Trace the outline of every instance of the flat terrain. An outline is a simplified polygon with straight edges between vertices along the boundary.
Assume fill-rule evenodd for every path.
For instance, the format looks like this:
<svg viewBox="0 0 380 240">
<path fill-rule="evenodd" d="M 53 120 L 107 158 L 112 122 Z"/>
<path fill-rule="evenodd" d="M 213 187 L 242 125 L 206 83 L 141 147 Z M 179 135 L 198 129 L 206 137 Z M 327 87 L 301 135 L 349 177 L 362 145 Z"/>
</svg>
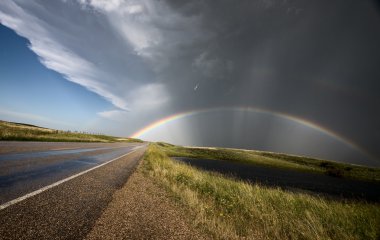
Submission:
<svg viewBox="0 0 380 240">
<path fill-rule="evenodd" d="M 123 143 L 15 142 L 0 142 L 0 239 L 266 239 L 379 239 L 380 210 L 378 200 L 379 184 L 379 169 L 368 168 L 288 155 L 234 149 L 200 148 L 188 148 L 161 143 Z"/>
<path fill-rule="evenodd" d="M 352 239 L 375 240 L 380 238 L 380 211 L 379 202 L 347 196 L 319 194 L 327 189 L 340 190 L 335 184 L 339 182 L 347 183 L 353 181 L 361 181 L 365 189 L 369 185 L 378 184 L 379 174 L 379 169 L 368 168 L 352 165 L 288 155 L 235 149 L 229 149 L 184 147 L 161 143 L 150 145 L 144 158 L 143 164 L 146 175 L 152 178 L 169 192 L 174 202 L 179 202 L 190 214 L 185 217 L 192 219 L 193 226 L 210 235 L 212 239 L 261 239 L 265 240 L 302 239 Z M 245 173 L 256 181 L 239 181 L 239 174 Z M 317 189 L 305 191 L 301 188 L 305 186 L 316 185 Z M 186 164 L 172 157 L 180 157 L 192 163 Z M 343 186 L 345 194 L 350 194 L 349 184 Z M 236 170 L 235 177 L 231 178 L 231 170 Z M 354 184 L 353 193 L 359 189 Z M 193 167 L 196 163 L 205 167 Z M 289 185 L 296 184 L 297 189 Z M 376 187 L 373 193 L 379 192 Z M 214 171 L 204 171 L 206 168 Z M 288 185 L 280 188 L 281 184 Z M 242 164 L 247 169 L 242 169 Z"/>
<path fill-rule="evenodd" d="M 242 180 L 270 187 L 280 187 L 289 190 L 304 190 L 319 194 L 319 193 L 326 194 L 333 196 L 354 199 L 361 199 L 371 201 L 380 202 L 380 183 L 371 182 L 367 182 L 351 179 L 341 178 L 325 175 L 307 172 L 294 171 L 287 169 L 270 167 L 223 160 L 217 160 L 190 158 L 177 157 L 173 159 L 192 165 L 193 166 L 205 170 L 219 173 Z"/>
<path fill-rule="evenodd" d="M 111 144 L 42 143 L 16 142 L 0 142 L 0 198 L 2 207 L 7 205 L 10 200 L 18 199 L 26 194 L 50 185 L 74 175 L 99 166 L 95 169 L 24 200 L 18 202 L 0 210 L 0 233 L 1 239 L 81 239 L 90 231 L 96 220 L 112 199 L 113 192 L 122 187 L 137 165 L 146 148 L 146 144 L 123 144 L 119 143 Z"/>
<path fill-rule="evenodd" d="M 4 121 L 0 120 L 0 140 L 11 141 L 34 141 L 57 142 L 140 142 L 140 143 L 144 142 L 138 139 L 128 138 L 123 138 L 111 136 L 100 134 L 72 131 L 68 131 L 58 130 L 47 128 L 37 126 L 29 124 L 19 123 Z"/>
<path fill-rule="evenodd" d="M 249 150 L 240 149 L 220 148 L 194 147 L 183 147 L 165 143 L 156 143 L 168 156 L 175 157 L 180 157 L 204 159 L 215 160 L 224 160 L 233 162 L 237 162 L 266 167 L 291 170 L 301 172 L 323 174 L 340 178 L 355 179 L 368 182 L 375 182 L 380 183 L 380 168 L 355 165 L 351 164 L 326 160 L 312 158 L 304 156 L 297 156 L 278 153 Z"/>
</svg>

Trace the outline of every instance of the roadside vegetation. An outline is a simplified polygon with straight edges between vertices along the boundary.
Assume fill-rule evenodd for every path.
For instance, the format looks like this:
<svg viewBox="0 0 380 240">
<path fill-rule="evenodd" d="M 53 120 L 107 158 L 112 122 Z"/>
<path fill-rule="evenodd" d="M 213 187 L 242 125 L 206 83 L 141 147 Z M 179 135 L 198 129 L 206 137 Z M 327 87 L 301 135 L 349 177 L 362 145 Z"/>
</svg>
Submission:
<svg viewBox="0 0 380 240">
<path fill-rule="evenodd" d="M 126 138 L 121 138 L 99 134 L 82 133 L 78 132 L 64 131 L 45 128 L 27 124 L 8 122 L 4 121 L 0 121 L 0 140 L 15 141 L 42 141 L 65 142 L 144 142 L 140 139 Z"/>
<path fill-rule="evenodd" d="M 365 181 L 380 182 L 380 168 L 373 168 L 324 160 L 315 159 L 307 157 L 290 155 L 275 153 L 250 150 L 219 148 L 208 148 L 186 147 L 177 146 L 166 143 L 160 142 L 156 144 L 170 157 L 185 157 L 205 159 L 212 159 L 234 161 L 251 164 L 255 164 L 264 166 L 282 168 L 301 171 L 320 173 L 336 177 L 349 178 Z"/>
<path fill-rule="evenodd" d="M 223 150 L 219 153 L 207 150 L 203 152 L 195 148 L 189 150 L 164 143 L 150 144 L 141 167 L 144 174 L 165 188 L 177 202 L 187 209 L 193 219 L 194 225 L 215 239 L 380 239 L 380 205 L 376 203 L 370 203 L 348 200 L 333 200 L 318 196 L 286 191 L 279 188 L 271 188 L 226 178 L 221 175 L 202 171 L 185 164 L 171 160 L 169 155 L 176 155 L 180 153 L 184 156 L 201 157 L 225 158 L 243 161 L 242 151 L 234 153 L 228 150 Z M 317 165 L 305 165 L 280 159 L 282 168 L 288 164 L 298 164 L 302 168 L 318 169 Z M 252 153 L 243 153 L 251 159 L 255 159 Z M 258 161 L 264 161 L 267 157 Z"/>
</svg>

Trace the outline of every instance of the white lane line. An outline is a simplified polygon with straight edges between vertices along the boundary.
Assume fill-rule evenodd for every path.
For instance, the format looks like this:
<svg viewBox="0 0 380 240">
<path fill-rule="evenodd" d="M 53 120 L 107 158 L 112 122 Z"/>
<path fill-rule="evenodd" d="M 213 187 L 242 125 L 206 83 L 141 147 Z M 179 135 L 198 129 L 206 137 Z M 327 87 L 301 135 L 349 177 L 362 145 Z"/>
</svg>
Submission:
<svg viewBox="0 0 380 240">
<path fill-rule="evenodd" d="M 79 173 L 71 176 L 44 187 L 32 192 L 18 198 L 12 200 L 1 205 L 0 206 L 0 210 L 2 210 L 10 206 L 20 202 L 34 196 L 39 194 L 47 190 L 57 186 L 63 183 L 73 179 L 89 172 L 103 166 L 112 162 L 128 155 L 136 151 L 142 147 L 135 147 L 134 150 L 126 154 L 120 156 L 109 161 L 96 166 Z"/>
</svg>

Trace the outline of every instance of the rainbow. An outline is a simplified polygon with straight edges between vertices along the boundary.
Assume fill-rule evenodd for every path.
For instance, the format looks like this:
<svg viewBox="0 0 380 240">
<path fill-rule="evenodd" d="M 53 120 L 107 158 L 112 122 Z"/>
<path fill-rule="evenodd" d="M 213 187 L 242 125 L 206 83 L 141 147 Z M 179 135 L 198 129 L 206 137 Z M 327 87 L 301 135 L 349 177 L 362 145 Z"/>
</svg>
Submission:
<svg viewBox="0 0 380 240">
<path fill-rule="evenodd" d="M 177 120 L 196 115 L 207 113 L 217 112 L 222 111 L 241 111 L 259 113 L 265 114 L 273 116 L 292 121 L 305 126 L 309 127 L 333 138 L 366 155 L 372 159 L 375 157 L 350 140 L 339 135 L 331 130 L 317 124 L 309 120 L 304 119 L 299 117 L 276 111 L 254 107 L 218 107 L 216 108 L 200 109 L 196 110 L 183 112 L 174 114 L 158 120 L 148 125 L 131 135 L 131 138 L 142 138 L 146 134 L 154 129 L 170 123 Z"/>
</svg>

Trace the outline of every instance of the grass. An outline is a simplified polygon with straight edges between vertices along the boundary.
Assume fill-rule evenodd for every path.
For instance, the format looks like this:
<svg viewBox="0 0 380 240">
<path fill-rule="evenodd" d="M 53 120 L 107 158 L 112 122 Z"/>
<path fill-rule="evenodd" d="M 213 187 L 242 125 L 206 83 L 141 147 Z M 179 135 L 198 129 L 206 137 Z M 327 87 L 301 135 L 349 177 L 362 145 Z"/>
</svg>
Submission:
<svg viewBox="0 0 380 240">
<path fill-rule="evenodd" d="M 281 154 L 275 153 L 249 150 L 218 148 L 196 148 L 176 146 L 168 143 L 160 142 L 156 144 L 170 157 L 188 157 L 208 159 L 214 159 L 234 161 L 271 167 L 290 169 L 294 170 L 326 174 L 331 176 L 356 179 L 365 181 L 380 182 L 380 168 L 373 168 L 324 160 L 315 159 L 307 157 Z"/>
<path fill-rule="evenodd" d="M 145 156 L 142 167 L 143 173 L 167 189 L 176 200 L 192 213 L 194 224 L 215 239 L 343 239 L 380 239 L 380 204 L 353 201 L 338 201 L 301 193 L 290 192 L 276 188 L 270 188 L 225 178 L 221 175 L 206 172 L 193 168 L 186 164 L 175 162 L 168 157 L 167 153 L 172 153 L 175 146 L 160 144 L 150 144 Z M 225 152 L 221 152 L 219 156 L 224 156 Z M 218 153 L 212 152 L 212 156 Z"/>
<path fill-rule="evenodd" d="M 63 142 L 144 142 L 140 139 L 128 138 L 121 138 L 99 134 L 80 133 L 78 132 L 64 131 L 45 128 L 27 124 L 8 122 L 4 121 L 0 121 L 0 140 L 15 141 L 40 141 Z"/>
</svg>

